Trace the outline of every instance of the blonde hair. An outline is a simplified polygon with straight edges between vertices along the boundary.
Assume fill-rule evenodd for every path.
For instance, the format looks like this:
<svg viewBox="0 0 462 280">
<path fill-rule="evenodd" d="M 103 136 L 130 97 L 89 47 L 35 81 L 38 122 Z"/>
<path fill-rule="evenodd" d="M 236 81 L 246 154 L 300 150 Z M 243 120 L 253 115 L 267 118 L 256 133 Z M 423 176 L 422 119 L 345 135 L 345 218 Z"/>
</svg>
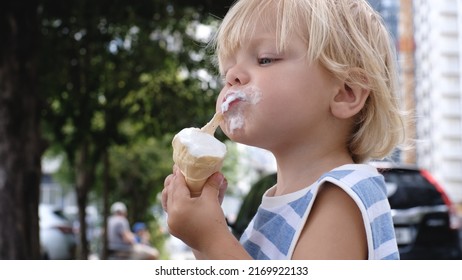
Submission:
<svg viewBox="0 0 462 280">
<path fill-rule="evenodd" d="M 362 162 L 372 158 L 383 158 L 390 154 L 397 145 L 405 141 L 405 129 L 404 118 L 398 102 L 398 80 L 395 60 L 396 56 L 391 38 L 379 15 L 364 0 L 240 0 L 235 3 L 223 20 L 213 42 L 216 52 L 217 62 L 221 72 L 221 62 L 237 51 L 241 44 L 252 36 L 257 22 L 276 31 L 276 36 L 278 51 L 283 51 L 290 43 L 287 38 L 294 35 L 300 37 L 307 45 L 306 55 L 309 61 L 317 61 L 337 78 L 343 80 L 349 85 L 357 85 L 371 92 L 364 107 L 357 117 L 348 146 L 351 156 L 355 162 Z"/>
</svg>

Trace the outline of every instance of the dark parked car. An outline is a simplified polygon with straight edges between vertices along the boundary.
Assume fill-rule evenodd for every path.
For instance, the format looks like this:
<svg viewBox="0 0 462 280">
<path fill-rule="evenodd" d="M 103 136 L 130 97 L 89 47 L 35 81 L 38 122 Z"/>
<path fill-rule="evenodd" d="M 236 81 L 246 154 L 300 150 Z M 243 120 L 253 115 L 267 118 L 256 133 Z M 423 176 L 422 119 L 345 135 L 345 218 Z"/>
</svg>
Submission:
<svg viewBox="0 0 462 280">
<path fill-rule="evenodd" d="M 453 205 L 441 186 L 436 182 L 429 172 L 412 166 L 392 165 L 385 163 L 373 163 L 383 175 L 387 184 L 387 190 L 395 227 L 396 236 L 399 248 L 401 259 L 462 259 L 462 251 L 459 237 L 460 223 Z M 244 199 L 240 210 L 234 223 L 230 226 L 235 236 L 239 238 L 254 215 L 260 202 L 263 193 L 276 182 L 276 174 L 271 174 L 264 177 L 254 185 L 249 193 Z"/>
<path fill-rule="evenodd" d="M 414 167 L 402 166 L 384 166 L 379 163 L 378 167 L 387 182 L 387 189 L 395 227 L 395 231 L 400 253 L 402 259 L 462 259 L 462 255 L 459 236 L 460 224 L 455 208 L 443 189 L 428 171 Z"/>
</svg>

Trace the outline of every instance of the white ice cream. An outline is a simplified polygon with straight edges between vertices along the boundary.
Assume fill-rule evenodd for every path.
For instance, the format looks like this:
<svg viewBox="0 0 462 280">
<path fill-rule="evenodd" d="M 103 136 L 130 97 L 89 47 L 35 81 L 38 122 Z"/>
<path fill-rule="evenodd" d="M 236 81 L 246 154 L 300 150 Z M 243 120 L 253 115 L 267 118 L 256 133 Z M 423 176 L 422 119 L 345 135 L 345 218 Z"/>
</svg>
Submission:
<svg viewBox="0 0 462 280">
<path fill-rule="evenodd" d="M 178 139 L 183 145 L 187 147 L 188 151 L 192 156 L 197 157 L 202 157 L 206 156 L 213 157 L 224 157 L 226 153 L 226 145 L 218 140 L 213 136 L 207 133 L 202 132 L 199 128 L 184 128 L 174 138 L 178 137 Z"/>
</svg>

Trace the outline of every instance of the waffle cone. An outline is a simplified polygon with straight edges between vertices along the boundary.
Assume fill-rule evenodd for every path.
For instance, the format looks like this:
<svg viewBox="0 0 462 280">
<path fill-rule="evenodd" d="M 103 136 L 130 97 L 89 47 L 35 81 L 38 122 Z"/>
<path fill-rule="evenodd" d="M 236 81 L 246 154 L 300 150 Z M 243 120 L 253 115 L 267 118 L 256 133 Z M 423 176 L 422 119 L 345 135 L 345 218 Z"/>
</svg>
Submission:
<svg viewBox="0 0 462 280">
<path fill-rule="evenodd" d="M 179 168 L 185 177 L 187 185 L 190 189 L 192 195 L 199 195 L 207 179 L 214 173 L 220 170 L 223 163 L 224 157 L 211 156 L 209 155 L 195 156 L 190 153 L 187 146 L 182 143 L 176 136 L 172 141 L 173 151 L 173 159 L 175 163 Z"/>
</svg>

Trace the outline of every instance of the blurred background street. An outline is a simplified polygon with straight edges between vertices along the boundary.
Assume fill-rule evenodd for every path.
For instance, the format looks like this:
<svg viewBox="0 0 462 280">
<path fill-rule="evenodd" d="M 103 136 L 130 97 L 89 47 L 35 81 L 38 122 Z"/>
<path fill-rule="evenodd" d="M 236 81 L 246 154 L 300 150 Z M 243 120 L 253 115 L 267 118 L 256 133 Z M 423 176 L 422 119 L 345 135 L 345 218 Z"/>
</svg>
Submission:
<svg viewBox="0 0 462 280">
<path fill-rule="evenodd" d="M 160 253 L 159 259 L 193 259 L 192 253 L 183 243 L 169 235 L 159 197 L 166 176 L 171 173 L 173 163 L 171 142 L 174 135 L 184 127 L 201 127 L 215 113 L 215 102 L 222 83 L 207 45 L 233 0 L 211 0 L 67 1 L 42 0 L 30 1 L 7 0 L 0 3 L 0 35 L 2 39 L 0 54 L 0 259 L 108 259 L 107 225 L 111 204 L 117 201 L 125 203 L 130 226 L 140 222 L 145 224 L 150 234 L 150 242 Z M 462 212 L 462 0 L 369 0 L 370 4 L 381 14 L 394 39 L 400 70 L 400 89 L 403 100 L 403 109 L 414 113 L 415 122 L 407 128 L 414 141 L 411 149 L 397 149 L 392 158 L 393 165 L 390 173 L 384 173 L 390 186 L 389 199 L 393 209 L 396 233 L 403 257 L 441 259 L 460 258 Z M 223 207 L 232 231 L 237 235 L 253 213 L 251 205 L 258 204 L 258 193 L 271 185 L 275 170 L 275 160 L 266 151 L 230 142 L 219 129 L 216 136 L 227 144 L 228 153 L 222 170 L 228 180 L 229 188 Z"/>
</svg>

